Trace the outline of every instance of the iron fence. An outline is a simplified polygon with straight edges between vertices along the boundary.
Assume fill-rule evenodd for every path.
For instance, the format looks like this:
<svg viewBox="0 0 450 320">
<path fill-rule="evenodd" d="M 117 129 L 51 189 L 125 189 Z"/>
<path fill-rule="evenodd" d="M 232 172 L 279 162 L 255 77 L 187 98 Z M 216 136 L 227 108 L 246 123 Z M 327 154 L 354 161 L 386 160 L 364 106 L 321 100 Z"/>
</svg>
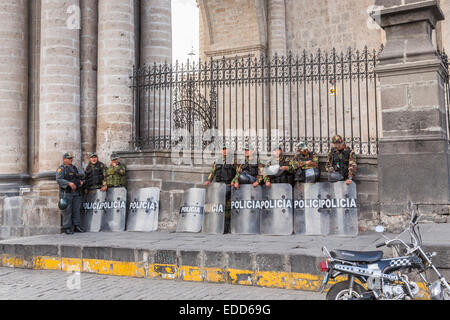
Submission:
<svg viewBox="0 0 450 320">
<path fill-rule="evenodd" d="M 236 150 L 242 150 L 246 144 L 258 150 L 270 150 L 278 145 L 288 152 L 294 150 L 296 143 L 304 141 L 319 154 L 324 154 L 329 150 L 332 136 L 336 134 L 343 136 L 347 144 L 353 148 L 357 154 L 376 155 L 378 151 L 379 127 L 379 115 L 377 81 L 375 70 L 379 50 L 370 50 L 366 48 L 362 51 L 350 49 L 341 53 L 334 49 L 330 52 L 318 51 L 311 55 L 305 51 L 300 55 L 274 56 L 222 58 L 205 61 L 144 66 L 133 69 L 132 82 L 134 105 L 133 143 L 136 148 L 143 150 L 169 150 L 181 143 L 184 147 L 201 149 L 213 144 L 220 146 L 225 144 Z"/>
<path fill-rule="evenodd" d="M 450 94 L 449 73 L 449 66 L 448 55 L 444 52 L 446 51 L 438 51 L 439 56 L 444 66 L 444 67 L 447 71 L 443 78 L 444 93 L 445 107 L 446 116 L 445 116 L 447 127 L 447 137 L 449 144 L 450 142 Z"/>
</svg>

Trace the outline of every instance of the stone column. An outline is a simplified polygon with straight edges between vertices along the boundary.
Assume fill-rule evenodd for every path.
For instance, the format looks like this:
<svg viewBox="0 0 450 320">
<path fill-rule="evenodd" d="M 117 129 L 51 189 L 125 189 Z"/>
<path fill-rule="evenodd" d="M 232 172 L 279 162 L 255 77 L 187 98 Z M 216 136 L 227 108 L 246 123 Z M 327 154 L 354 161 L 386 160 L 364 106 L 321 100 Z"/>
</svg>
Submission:
<svg viewBox="0 0 450 320">
<path fill-rule="evenodd" d="M 379 182 L 380 207 L 382 222 L 401 227 L 401 223 L 409 218 L 404 214 L 407 201 L 411 200 L 426 217 L 427 221 L 446 222 L 449 211 L 450 174 L 449 169 L 449 148 L 447 134 L 447 120 L 444 95 L 444 82 L 449 73 L 437 53 L 437 49 L 432 42 L 432 30 L 436 27 L 436 23 L 444 18 L 437 1 L 425 1 L 404 5 L 401 0 L 381 0 L 376 3 L 386 7 L 375 14 L 380 15 L 380 25 L 386 32 L 387 42 L 376 70 L 380 81 L 382 121 L 382 137 L 379 144 L 378 172 Z"/>
<path fill-rule="evenodd" d="M 39 149 L 39 171 L 41 176 L 45 172 L 54 172 L 61 163 L 63 154 L 68 151 L 73 152 L 75 157 L 74 164 L 80 166 L 81 147 L 80 138 L 80 33 L 77 21 L 77 11 L 79 7 L 79 0 L 42 0 L 41 9 L 41 38 L 40 71 L 40 95 L 39 116 L 40 126 Z"/>
<path fill-rule="evenodd" d="M 285 56 L 287 53 L 286 28 L 286 13 L 285 0 L 269 0 L 268 3 L 268 52 L 271 57 L 276 53 L 280 56 Z"/>
<path fill-rule="evenodd" d="M 128 150 L 131 138 L 132 123 L 133 97 L 129 77 L 135 60 L 134 0 L 99 0 L 98 68 L 97 115 L 97 150 L 100 160 L 108 162 L 111 152 L 115 151 Z"/>
<path fill-rule="evenodd" d="M 81 0 L 81 91 L 81 123 L 82 159 L 85 166 L 89 160 L 89 154 L 96 151 L 96 147 L 97 97 L 97 73 L 98 17 L 98 0 Z"/>
<path fill-rule="evenodd" d="M 280 67 L 282 65 L 282 61 L 287 55 L 286 28 L 286 13 L 285 0 L 268 0 L 268 51 L 269 59 L 272 59 L 273 63 L 277 63 Z M 270 124 L 272 143 L 272 149 L 278 147 L 278 140 L 284 136 L 283 127 L 283 107 L 288 111 L 289 97 L 288 89 L 283 91 L 283 83 L 272 83 L 269 88 L 270 92 L 270 110 L 266 110 L 270 113 Z M 276 54 L 278 58 L 277 62 L 274 61 L 273 58 Z"/>
<path fill-rule="evenodd" d="M 19 183 L 22 176 L 27 173 L 27 132 L 28 66 L 28 0 L 14 0 L 1 3 L 0 18 L 1 22 L 0 27 L 0 40 L 1 44 L 0 53 L 0 72 L 1 76 L 0 95 L 0 135 L 2 139 L 0 146 L 0 184 L 7 175 L 9 180 L 14 180 Z"/>
<path fill-rule="evenodd" d="M 166 62 L 170 64 L 172 59 L 172 37 L 171 14 L 171 1 L 163 0 L 141 0 L 141 64 L 157 63 L 157 64 Z"/>
</svg>

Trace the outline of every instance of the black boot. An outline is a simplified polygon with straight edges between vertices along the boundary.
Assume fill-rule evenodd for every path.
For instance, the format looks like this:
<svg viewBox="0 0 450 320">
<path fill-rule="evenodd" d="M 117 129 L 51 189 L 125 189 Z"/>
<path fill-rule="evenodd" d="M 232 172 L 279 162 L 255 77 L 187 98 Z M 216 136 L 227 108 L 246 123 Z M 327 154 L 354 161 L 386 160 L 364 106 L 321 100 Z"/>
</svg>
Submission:
<svg viewBox="0 0 450 320">
<path fill-rule="evenodd" d="M 74 231 L 79 233 L 83 233 L 86 231 L 84 229 L 79 226 L 75 226 L 74 229 Z"/>
<path fill-rule="evenodd" d="M 64 231 L 64 233 L 69 235 L 74 233 L 71 228 L 66 228 Z"/>
</svg>

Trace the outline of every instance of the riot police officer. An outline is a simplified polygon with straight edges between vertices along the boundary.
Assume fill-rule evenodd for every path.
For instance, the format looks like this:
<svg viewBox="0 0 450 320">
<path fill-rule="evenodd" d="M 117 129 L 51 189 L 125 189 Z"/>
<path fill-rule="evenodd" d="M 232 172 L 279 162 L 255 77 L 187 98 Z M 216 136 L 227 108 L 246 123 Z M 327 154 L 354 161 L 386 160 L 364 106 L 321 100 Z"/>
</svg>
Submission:
<svg viewBox="0 0 450 320">
<path fill-rule="evenodd" d="M 107 187 L 106 178 L 105 180 L 106 174 L 106 167 L 103 163 L 98 160 L 98 156 L 95 152 L 90 154 L 89 163 L 85 170 L 85 180 L 84 185 L 86 194 L 91 191 L 99 189 L 102 191 L 106 191 Z"/>
<path fill-rule="evenodd" d="M 304 183 L 302 182 L 312 183 L 316 182 L 320 177 L 319 165 L 319 161 L 318 157 L 314 151 L 309 150 L 306 142 L 301 142 L 296 145 L 297 152 L 292 162 L 292 167 L 295 174 L 294 180 L 297 182 Z"/>
<path fill-rule="evenodd" d="M 337 136 L 332 137 L 332 147 L 328 155 L 328 161 L 327 159 L 326 169 L 328 173 L 328 180 L 331 182 L 342 181 L 346 181 L 347 185 L 351 184 L 357 170 L 356 157 L 353 150 L 345 145 L 345 140 L 339 135 L 335 135 Z"/>
<path fill-rule="evenodd" d="M 107 169 L 106 172 L 106 176 L 105 176 L 107 188 L 120 187 L 126 187 L 126 168 L 124 164 L 120 163 L 120 160 L 118 155 L 114 153 L 111 156 L 111 160 L 110 165 Z"/>
<path fill-rule="evenodd" d="M 270 187 L 272 183 L 284 183 L 293 184 L 293 174 L 290 158 L 283 154 L 283 150 L 279 147 L 272 151 L 272 158 L 267 164 L 264 168 L 264 174 L 260 176 L 258 180 L 252 185 L 256 187 L 258 184 L 264 183 L 266 187 Z"/>
<path fill-rule="evenodd" d="M 236 167 L 234 159 L 230 158 L 227 147 L 223 145 L 222 152 L 222 157 L 219 161 L 215 161 L 206 182 L 205 181 L 205 186 L 208 187 L 215 177 L 215 182 L 222 182 L 226 184 L 227 188 L 227 198 L 231 191 L 231 183 L 236 175 Z"/>
<path fill-rule="evenodd" d="M 59 198 L 65 198 L 67 202 L 67 207 L 62 210 L 62 231 L 68 234 L 73 234 L 73 232 L 84 232 L 80 225 L 80 213 L 81 201 L 80 192 L 83 185 L 82 177 L 79 173 L 77 167 L 72 164 L 73 156 L 70 152 L 64 154 L 63 159 L 63 164 L 56 170 L 56 180 L 59 186 Z"/>
<path fill-rule="evenodd" d="M 230 228 L 231 208 L 231 181 L 235 178 L 236 174 L 236 165 L 234 155 L 229 153 L 228 148 L 224 145 L 222 149 L 222 158 L 214 162 L 211 170 L 206 182 L 205 181 L 205 186 L 208 187 L 214 179 L 214 177 L 216 182 L 222 182 L 226 184 L 226 192 L 225 219 L 225 233 L 229 233 Z"/>
<path fill-rule="evenodd" d="M 240 184 L 253 184 L 258 181 L 260 173 L 262 166 L 258 158 L 254 159 L 254 152 L 249 149 L 247 144 L 244 151 L 245 158 L 243 163 L 238 165 L 236 169 L 236 175 L 230 184 L 237 189 L 239 189 Z"/>
</svg>

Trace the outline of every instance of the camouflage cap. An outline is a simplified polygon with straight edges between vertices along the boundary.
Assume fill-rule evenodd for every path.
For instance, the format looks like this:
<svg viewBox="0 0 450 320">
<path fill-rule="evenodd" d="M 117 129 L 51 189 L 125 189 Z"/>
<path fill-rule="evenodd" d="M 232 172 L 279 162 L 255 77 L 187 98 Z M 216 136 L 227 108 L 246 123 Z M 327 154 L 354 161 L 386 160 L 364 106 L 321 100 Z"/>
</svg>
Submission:
<svg viewBox="0 0 450 320">
<path fill-rule="evenodd" d="M 330 141 L 334 144 L 344 143 L 342 142 L 344 142 L 343 138 L 339 135 L 336 135 L 332 137 L 332 141 Z"/>
<path fill-rule="evenodd" d="M 301 142 L 299 142 L 296 146 L 297 150 L 303 150 L 308 149 L 307 143 L 303 141 Z"/>
<path fill-rule="evenodd" d="M 119 159 L 119 157 L 116 153 L 112 153 L 111 156 L 111 160 L 115 160 Z"/>
<path fill-rule="evenodd" d="M 90 158 L 97 157 L 98 157 L 97 153 L 95 152 L 91 153 L 89 155 Z"/>
<path fill-rule="evenodd" d="M 73 158 L 73 154 L 69 152 L 67 152 L 63 155 L 63 159 L 71 159 Z"/>
</svg>

